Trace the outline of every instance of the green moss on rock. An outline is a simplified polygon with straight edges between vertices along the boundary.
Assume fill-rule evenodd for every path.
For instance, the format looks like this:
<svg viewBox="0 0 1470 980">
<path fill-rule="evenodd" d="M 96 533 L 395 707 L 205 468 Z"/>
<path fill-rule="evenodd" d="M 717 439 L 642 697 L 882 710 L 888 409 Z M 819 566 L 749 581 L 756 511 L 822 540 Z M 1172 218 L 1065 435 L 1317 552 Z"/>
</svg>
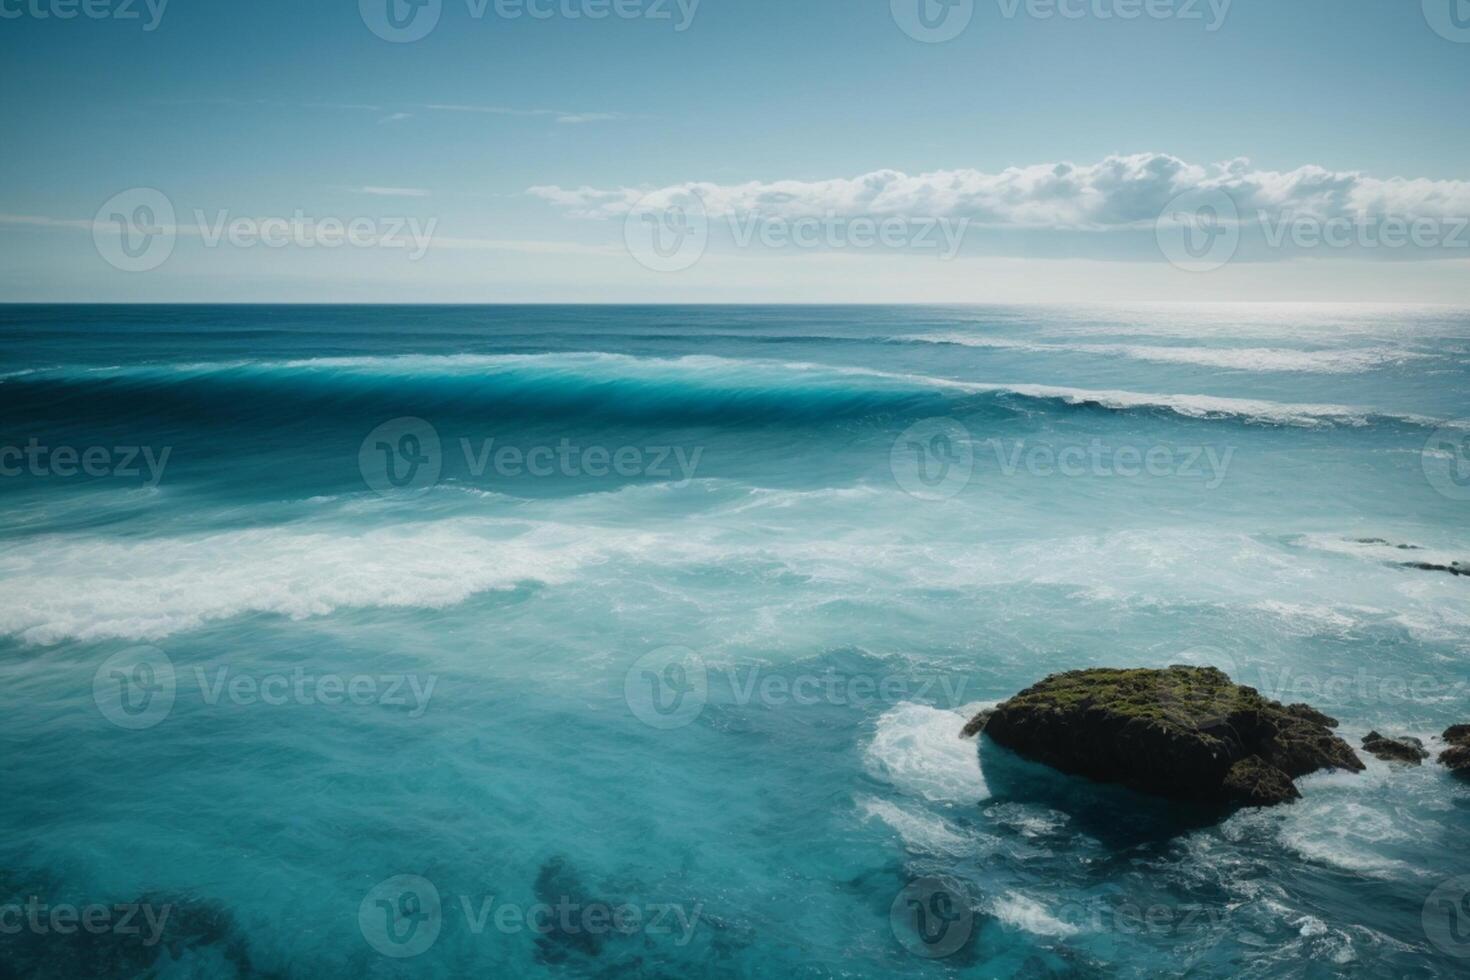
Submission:
<svg viewBox="0 0 1470 980">
<path fill-rule="evenodd" d="M 1363 770 L 1363 765 L 1351 748 L 1330 730 L 1336 721 L 1305 705 L 1284 706 L 1264 697 L 1253 688 L 1236 685 L 1219 669 L 1177 666 L 1166 669 L 1093 669 L 1053 675 L 998 706 L 983 726 L 986 736 L 1023 756 L 1066 772 L 1175 799 L 1256 806 L 1288 801 L 1299 796 L 1291 780 L 1322 769 Z"/>
</svg>

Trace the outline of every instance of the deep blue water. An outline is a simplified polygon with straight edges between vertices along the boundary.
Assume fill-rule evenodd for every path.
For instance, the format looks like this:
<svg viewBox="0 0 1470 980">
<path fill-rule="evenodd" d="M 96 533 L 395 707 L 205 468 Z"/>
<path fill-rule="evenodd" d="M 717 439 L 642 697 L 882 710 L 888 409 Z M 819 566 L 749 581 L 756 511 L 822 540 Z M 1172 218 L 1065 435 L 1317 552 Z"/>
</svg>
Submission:
<svg viewBox="0 0 1470 980">
<path fill-rule="evenodd" d="M 1299 804 L 1201 824 L 1190 813 L 1037 773 L 957 735 L 970 713 L 1060 669 L 1212 662 L 1271 696 L 1327 709 L 1354 745 L 1370 728 L 1432 740 L 1447 724 L 1470 721 L 1470 579 L 1407 566 L 1470 559 L 1470 313 L 1430 308 L 1223 305 L 1126 307 L 0 307 L 0 976 L 157 976 L 1453 977 L 1470 967 L 1470 789 L 1434 765 L 1307 777 Z M 34 903 L 109 910 L 111 928 L 65 934 L 25 910 Z M 117 906 L 139 907 L 140 936 L 117 925 Z M 143 913 L 168 914 L 153 943 Z"/>
</svg>

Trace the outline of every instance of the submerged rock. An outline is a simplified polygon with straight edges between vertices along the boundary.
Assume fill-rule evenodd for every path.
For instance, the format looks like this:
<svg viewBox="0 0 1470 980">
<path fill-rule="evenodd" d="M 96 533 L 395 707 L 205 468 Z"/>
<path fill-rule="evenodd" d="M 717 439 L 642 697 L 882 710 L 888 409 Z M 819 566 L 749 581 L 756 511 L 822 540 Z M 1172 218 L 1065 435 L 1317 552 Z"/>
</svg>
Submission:
<svg viewBox="0 0 1470 980">
<path fill-rule="evenodd" d="M 1405 567 L 1412 568 L 1417 570 L 1447 573 L 1456 576 L 1470 576 L 1470 565 L 1464 564 L 1458 561 L 1452 561 L 1449 565 L 1429 562 L 1415 562 L 1403 563 Z"/>
<path fill-rule="evenodd" d="M 1439 754 L 1438 761 L 1450 769 L 1455 775 L 1470 777 L 1470 724 L 1460 724 L 1446 729 L 1442 736 L 1448 747 Z"/>
<path fill-rule="evenodd" d="M 1363 738 L 1362 746 L 1365 751 L 1383 760 L 1395 762 L 1401 762 L 1416 766 L 1421 764 L 1423 759 L 1428 758 L 1429 754 L 1424 748 L 1421 740 L 1411 737 L 1390 738 L 1373 731 Z"/>
<path fill-rule="evenodd" d="M 1261 696 L 1254 688 L 1237 685 L 1216 668 L 1175 666 L 1167 669 L 1092 669 L 1053 675 L 998 706 L 980 726 L 989 738 L 1023 757 L 1062 771 L 1164 797 L 1213 804 L 1265 806 L 1297 799 L 1294 778 L 1325 769 L 1361 770 L 1365 767 L 1350 746 L 1330 730 L 1336 721 L 1304 705 L 1284 706 Z"/>
</svg>

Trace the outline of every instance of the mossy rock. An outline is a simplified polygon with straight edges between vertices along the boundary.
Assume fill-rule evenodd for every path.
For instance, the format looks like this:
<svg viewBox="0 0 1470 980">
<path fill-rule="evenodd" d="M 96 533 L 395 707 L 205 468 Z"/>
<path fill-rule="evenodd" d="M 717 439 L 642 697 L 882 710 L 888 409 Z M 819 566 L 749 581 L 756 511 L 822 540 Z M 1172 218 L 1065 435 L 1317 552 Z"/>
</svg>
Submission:
<svg viewBox="0 0 1470 980">
<path fill-rule="evenodd" d="M 1417 766 L 1430 755 L 1424 748 L 1421 740 L 1408 736 L 1396 738 L 1385 736 L 1376 731 L 1372 731 L 1362 739 L 1362 748 L 1370 754 L 1385 761 Z"/>
<path fill-rule="evenodd" d="M 1299 795 L 1291 780 L 1324 769 L 1362 770 L 1364 766 L 1350 746 L 1331 731 L 1336 721 L 1305 705 L 1285 706 L 1261 696 L 1254 688 L 1237 685 L 1216 668 L 1176 666 L 1165 669 L 1093 669 L 1053 675 L 998 706 L 982 727 L 986 737 L 1026 758 L 1068 773 L 1165 797 L 1196 802 L 1258 806 L 1290 801 Z"/>
</svg>

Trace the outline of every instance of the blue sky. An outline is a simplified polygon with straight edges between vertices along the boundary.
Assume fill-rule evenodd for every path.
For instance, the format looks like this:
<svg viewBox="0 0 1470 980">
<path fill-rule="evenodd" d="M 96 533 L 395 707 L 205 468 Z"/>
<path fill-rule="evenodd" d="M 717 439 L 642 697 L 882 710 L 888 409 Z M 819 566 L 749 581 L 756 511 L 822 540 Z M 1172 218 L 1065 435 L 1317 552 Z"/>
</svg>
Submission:
<svg viewBox="0 0 1470 980">
<path fill-rule="evenodd" d="M 943 44 L 914 40 L 900 25 L 916 0 L 617 0 L 562 0 L 499 0 L 445 0 L 425 38 L 400 44 L 377 37 L 368 23 L 397 0 L 221 3 L 175 0 L 81 0 L 0 0 L 0 259 L 0 299 L 456 301 L 1002 301 L 1036 299 L 1335 299 L 1470 302 L 1470 234 L 1457 228 L 1470 209 L 1470 128 L 1463 123 L 1470 68 L 1470 4 L 1460 0 L 1161 0 L 1127 20 L 1146 0 L 1062 0 L 1072 17 L 1036 1 L 975 0 L 965 29 Z M 1177 212 L 1177 193 L 1230 195 L 1241 219 L 1228 261 L 1190 270 L 1170 261 L 1156 217 Z M 135 272 L 108 261 L 111 215 L 137 215 L 136 187 L 159 191 L 174 211 L 167 259 Z M 676 270 L 649 269 L 626 225 L 653 208 L 652 227 L 698 208 L 699 256 Z M 306 234 L 266 246 L 247 233 L 272 217 L 310 228 L 332 219 L 366 229 L 357 245 L 305 247 Z M 1408 246 L 1375 246 L 1378 224 L 1330 248 L 1316 239 L 1346 218 L 1433 222 Z M 862 222 L 892 221 L 893 241 L 869 247 Z M 1201 249 L 1219 232 L 1182 222 Z M 246 221 L 233 242 L 219 230 Z"/>
</svg>

